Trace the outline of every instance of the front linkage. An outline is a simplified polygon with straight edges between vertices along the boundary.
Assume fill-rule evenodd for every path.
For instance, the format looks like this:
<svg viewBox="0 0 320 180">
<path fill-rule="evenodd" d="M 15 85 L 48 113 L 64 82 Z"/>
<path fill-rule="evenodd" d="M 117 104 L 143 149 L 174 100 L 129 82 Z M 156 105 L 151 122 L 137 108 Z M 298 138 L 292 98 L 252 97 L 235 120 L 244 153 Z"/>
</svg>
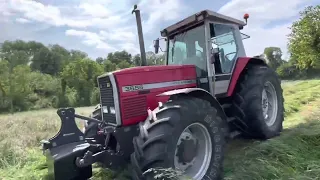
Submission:
<svg viewBox="0 0 320 180">
<path fill-rule="evenodd" d="M 116 128 L 107 124 L 103 121 L 75 114 L 74 108 L 67 108 L 65 109 L 59 109 L 57 112 L 61 119 L 61 127 L 58 133 L 53 137 L 46 141 L 42 141 L 44 154 L 46 155 L 48 164 L 49 178 L 59 180 L 84 180 L 90 178 L 92 175 L 92 164 L 97 162 L 101 163 L 110 168 L 115 169 L 124 166 L 127 162 L 133 149 L 131 143 L 127 143 L 129 139 L 133 137 L 138 133 L 138 129 L 136 127 Z M 80 131 L 75 122 L 75 118 L 97 123 L 99 127 L 99 130 L 94 138 L 86 138 L 83 132 Z"/>
</svg>

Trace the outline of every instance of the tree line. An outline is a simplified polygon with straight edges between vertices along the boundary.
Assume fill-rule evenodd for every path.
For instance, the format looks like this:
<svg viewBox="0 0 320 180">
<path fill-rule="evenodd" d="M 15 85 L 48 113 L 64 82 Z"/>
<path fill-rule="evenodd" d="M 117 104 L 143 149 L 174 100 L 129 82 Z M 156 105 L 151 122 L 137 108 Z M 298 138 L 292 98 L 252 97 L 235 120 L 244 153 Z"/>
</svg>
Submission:
<svg viewBox="0 0 320 180">
<path fill-rule="evenodd" d="M 115 70 L 137 66 L 141 65 L 140 55 L 132 55 L 125 51 L 121 51 L 109 53 L 105 58 L 99 57 L 94 60 L 89 58 L 85 52 L 74 50 L 69 50 L 57 44 L 45 46 L 44 44 L 34 41 L 27 41 L 17 40 L 15 41 L 6 41 L 1 44 L 0 55 L 0 112 L 32 110 L 44 108 L 74 106 L 87 106 L 97 104 L 99 100 L 97 84 L 97 76 L 107 72 L 115 71 Z M 147 52 L 147 61 L 148 65 L 155 65 L 164 64 L 164 55 L 157 55 L 152 52 Z"/>
<path fill-rule="evenodd" d="M 300 18 L 292 24 L 291 28 L 291 32 L 288 36 L 288 50 L 290 54 L 290 58 L 286 60 L 282 59 L 282 50 L 278 47 L 269 47 L 265 48 L 264 53 L 260 56 L 265 58 L 270 67 L 276 70 L 280 77 L 287 80 L 292 79 L 301 79 L 319 77 L 320 75 L 320 5 L 315 6 L 307 6 L 304 10 L 300 12 Z"/>
<path fill-rule="evenodd" d="M 94 60 L 89 58 L 85 52 L 74 50 L 69 50 L 57 44 L 45 46 L 41 42 L 16 40 L 17 41 L 6 41 L 0 44 L 0 113 L 5 112 L 11 112 L 40 109 L 54 107 L 54 108 L 71 106 L 74 107 L 96 105 L 99 101 L 99 93 L 96 77 L 106 72 L 110 72 L 115 70 L 137 66 L 141 64 L 140 54 L 132 55 L 125 51 L 119 51 L 110 53 L 105 57 L 99 57 Z M 282 59 L 282 53 L 280 48 L 276 47 L 267 47 L 260 57 L 265 59 L 269 66 L 276 70 L 282 79 L 290 79 L 309 78 L 320 74 L 320 5 L 306 7 L 300 14 L 300 19 L 292 24 L 292 32 L 289 36 L 288 41 L 288 49 L 290 53 L 290 59 L 286 60 Z M 152 52 L 147 52 L 147 65 L 158 65 L 165 64 L 164 55 L 157 55 Z"/>
</svg>

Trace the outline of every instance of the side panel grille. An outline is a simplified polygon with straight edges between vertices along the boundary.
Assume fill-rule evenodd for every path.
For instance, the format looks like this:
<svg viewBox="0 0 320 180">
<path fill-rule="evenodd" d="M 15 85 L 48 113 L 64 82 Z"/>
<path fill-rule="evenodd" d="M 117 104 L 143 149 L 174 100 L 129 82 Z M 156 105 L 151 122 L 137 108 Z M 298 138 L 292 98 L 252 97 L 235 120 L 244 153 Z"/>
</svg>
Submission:
<svg viewBox="0 0 320 180">
<path fill-rule="evenodd" d="M 116 124 L 116 116 L 115 114 L 111 114 L 110 107 L 115 108 L 113 89 L 113 85 L 110 80 L 109 76 L 104 76 L 106 77 L 100 77 L 98 80 L 100 91 L 101 101 L 101 105 L 103 120 L 109 123 Z M 116 91 L 115 93 L 117 93 Z M 106 110 L 107 108 L 107 112 Z"/>
<path fill-rule="evenodd" d="M 123 117 L 124 119 L 128 119 L 141 116 L 147 115 L 147 109 L 146 96 L 140 96 L 138 97 L 133 97 L 126 99 L 125 99 L 122 101 L 123 105 Z"/>
</svg>

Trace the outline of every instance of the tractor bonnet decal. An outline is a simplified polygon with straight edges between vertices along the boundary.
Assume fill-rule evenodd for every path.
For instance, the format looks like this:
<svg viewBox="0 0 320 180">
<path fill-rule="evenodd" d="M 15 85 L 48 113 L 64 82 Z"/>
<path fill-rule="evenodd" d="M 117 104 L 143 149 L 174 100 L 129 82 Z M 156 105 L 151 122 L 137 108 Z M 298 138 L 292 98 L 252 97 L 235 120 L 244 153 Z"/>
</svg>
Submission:
<svg viewBox="0 0 320 180">
<path fill-rule="evenodd" d="M 123 92 L 130 92 L 143 90 L 147 90 L 159 88 L 172 87 L 170 86 L 184 85 L 195 84 L 196 82 L 196 80 L 181 80 L 177 81 L 163 82 L 159 83 L 145 84 L 139 85 L 123 86 L 122 89 Z"/>
</svg>

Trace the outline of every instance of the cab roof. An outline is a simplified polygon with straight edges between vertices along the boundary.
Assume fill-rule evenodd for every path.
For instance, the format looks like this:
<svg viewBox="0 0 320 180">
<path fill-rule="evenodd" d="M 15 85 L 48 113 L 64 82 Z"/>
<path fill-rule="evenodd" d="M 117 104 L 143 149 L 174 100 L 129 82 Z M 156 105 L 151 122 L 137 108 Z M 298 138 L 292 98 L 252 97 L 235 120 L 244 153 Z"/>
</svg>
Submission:
<svg viewBox="0 0 320 180">
<path fill-rule="evenodd" d="M 246 24 L 246 23 L 240 20 L 215 12 L 214 12 L 210 10 L 203 10 L 184 19 L 166 28 L 161 31 L 161 35 L 164 37 L 168 35 L 174 34 L 175 32 L 180 30 L 181 29 L 196 25 L 202 23 L 205 19 L 216 22 L 223 23 L 234 24 L 239 26 L 239 29 L 243 29 L 243 28 Z M 202 19 L 201 17 L 202 15 Z"/>
</svg>

